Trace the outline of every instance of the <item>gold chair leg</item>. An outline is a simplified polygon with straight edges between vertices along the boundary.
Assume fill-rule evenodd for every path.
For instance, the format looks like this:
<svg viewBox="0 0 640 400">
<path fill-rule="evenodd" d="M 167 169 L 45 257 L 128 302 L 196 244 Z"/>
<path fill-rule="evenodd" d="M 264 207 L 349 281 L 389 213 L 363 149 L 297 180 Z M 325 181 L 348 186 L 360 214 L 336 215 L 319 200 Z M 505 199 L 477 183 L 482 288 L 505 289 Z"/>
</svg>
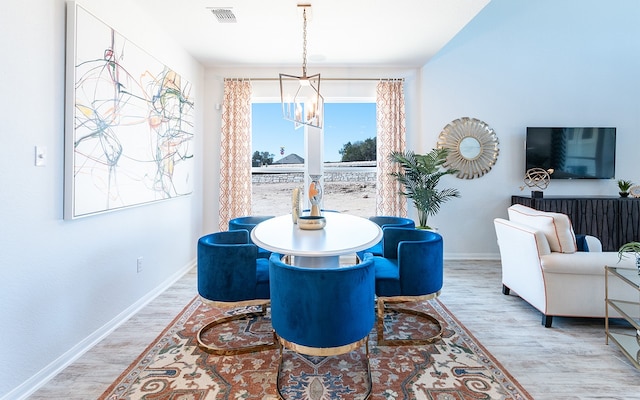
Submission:
<svg viewBox="0 0 640 400">
<path fill-rule="evenodd" d="M 425 312 L 399 307 L 386 307 L 383 298 L 377 298 L 377 319 L 376 324 L 377 340 L 377 344 L 383 346 L 421 345 L 431 344 L 441 339 L 443 330 L 442 326 L 438 319 Z M 438 331 L 437 334 L 429 338 L 419 339 L 384 339 L 384 316 L 385 310 L 395 311 L 401 313 L 413 315 L 423 318 L 431 322 L 436 326 Z"/>
<path fill-rule="evenodd" d="M 279 345 L 274 336 L 273 342 L 267 343 L 260 343 L 255 345 L 231 348 L 213 346 L 213 345 L 205 343 L 202 339 L 203 333 L 213 327 L 224 324 L 231 321 L 256 317 L 265 315 L 267 310 L 267 305 L 261 305 L 261 310 L 247 313 L 239 314 L 221 318 L 205 324 L 197 333 L 197 341 L 200 349 L 210 354 L 219 355 L 236 355 L 262 351 L 278 348 Z"/>
<path fill-rule="evenodd" d="M 370 398 L 372 391 L 372 378 L 370 364 L 369 350 L 368 337 L 365 343 L 365 348 L 366 370 L 368 381 L 367 390 L 363 398 L 364 400 L 368 400 Z M 277 395 L 280 400 L 286 400 L 281 390 L 280 384 L 283 360 L 283 354 L 285 346 L 281 344 L 280 349 L 280 353 L 279 360 L 277 368 L 276 381 Z M 274 331 L 274 337 L 278 338 L 277 337 Z"/>
<path fill-rule="evenodd" d="M 281 345 L 280 348 L 279 360 L 277 368 L 276 381 L 277 394 L 279 399 L 283 400 L 285 399 L 281 391 L 280 381 L 281 375 L 282 366 L 283 362 L 283 358 L 284 346 Z M 275 336 L 275 331 L 274 334 Z"/>
<path fill-rule="evenodd" d="M 366 356 L 366 362 L 367 374 L 368 380 L 367 391 L 365 395 L 364 400 L 368 400 L 370 398 L 372 391 L 372 378 L 370 364 L 369 349 L 369 345 L 368 336 L 367 339 L 365 346 Z"/>
</svg>

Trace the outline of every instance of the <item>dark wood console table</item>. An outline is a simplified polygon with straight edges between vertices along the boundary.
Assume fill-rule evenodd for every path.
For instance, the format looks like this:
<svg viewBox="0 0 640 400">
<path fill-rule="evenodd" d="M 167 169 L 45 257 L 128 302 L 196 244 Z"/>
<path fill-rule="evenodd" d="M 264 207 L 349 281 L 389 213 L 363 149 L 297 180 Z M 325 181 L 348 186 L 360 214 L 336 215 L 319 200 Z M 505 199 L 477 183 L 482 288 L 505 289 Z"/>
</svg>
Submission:
<svg viewBox="0 0 640 400">
<path fill-rule="evenodd" d="M 627 198 L 598 196 L 588 197 L 576 197 L 560 196 L 537 198 L 518 196 L 512 196 L 510 204 L 521 204 L 538 210 L 562 213 L 568 215 L 572 222 L 573 228 L 576 234 L 586 234 L 594 236 L 601 240 L 604 251 L 617 251 L 622 244 L 633 241 L 640 241 L 640 198 Z"/>
</svg>

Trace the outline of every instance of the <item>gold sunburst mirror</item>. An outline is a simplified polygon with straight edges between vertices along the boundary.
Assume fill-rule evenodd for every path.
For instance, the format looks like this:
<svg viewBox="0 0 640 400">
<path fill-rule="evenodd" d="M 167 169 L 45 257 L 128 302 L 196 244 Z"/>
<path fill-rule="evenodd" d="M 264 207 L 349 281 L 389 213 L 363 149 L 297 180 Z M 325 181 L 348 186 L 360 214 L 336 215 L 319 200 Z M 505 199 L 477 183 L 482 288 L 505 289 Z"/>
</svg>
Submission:
<svg viewBox="0 0 640 400">
<path fill-rule="evenodd" d="M 438 138 L 437 148 L 446 148 L 449 152 L 444 167 L 458 170 L 457 177 L 463 179 L 471 179 L 480 177 L 489 172 L 495 163 L 499 152 L 497 135 L 486 123 L 474 118 L 464 117 L 455 120 L 445 126 Z"/>
</svg>

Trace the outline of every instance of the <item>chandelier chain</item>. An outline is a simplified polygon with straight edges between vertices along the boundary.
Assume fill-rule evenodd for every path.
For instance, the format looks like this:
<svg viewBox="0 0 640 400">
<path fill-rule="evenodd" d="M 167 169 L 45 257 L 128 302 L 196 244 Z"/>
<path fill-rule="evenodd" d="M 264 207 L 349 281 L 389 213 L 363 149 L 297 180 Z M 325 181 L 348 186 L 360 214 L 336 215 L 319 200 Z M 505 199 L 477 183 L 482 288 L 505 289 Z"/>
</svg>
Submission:
<svg viewBox="0 0 640 400">
<path fill-rule="evenodd" d="M 302 64 L 303 70 L 303 77 L 307 77 L 307 23 L 306 8 L 304 8 L 303 11 L 303 66 Z"/>
</svg>

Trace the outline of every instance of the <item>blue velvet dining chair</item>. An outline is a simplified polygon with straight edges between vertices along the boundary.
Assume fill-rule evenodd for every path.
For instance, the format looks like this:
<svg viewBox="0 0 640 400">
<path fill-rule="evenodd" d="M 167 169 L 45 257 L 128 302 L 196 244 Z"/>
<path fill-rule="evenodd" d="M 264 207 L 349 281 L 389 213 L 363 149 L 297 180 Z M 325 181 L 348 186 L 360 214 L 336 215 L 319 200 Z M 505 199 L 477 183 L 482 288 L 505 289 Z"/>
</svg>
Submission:
<svg viewBox="0 0 640 400">
<path fill-rule="evenodd" d="M 216 326 L 235 320 L 254 317 L 265 314 L 270 301 L 269 265 L 268 259 L 258 257 L 258 247 L 250 242 L 248 230 L 240 230 L 221 232 L 209 234 L 200 238 L 197 247 L 197 277 L 198 293 L 205 302 L 212 303 L 216 306 L 225 308 L 236 307 L 260 306 L 260 312 L 247 312 L 243 310 L 230 316 L 217 319 L 204 325 L 197 333 L 197 340 L 200 348 L 212 354 L 225 355 L 240 354 L 275 348 L 278 348 L 277 342 L 252 344 L 247 346 L 229 347 L 219 347 L 212 344 L 208 344 L 203 341 L 204 332 Z"/>
<path fill-rule="evenodd" d="M 415 228 L 415 224 L 413 220 L 406 218 L 402 217 L 390 216 L 372 216 L 367 219 L 379 225 L 383 229 L 386 227 L 411 228 Z M 358 252 L 358 256 L 362 259 L 365 253 L 370 253 L 375 256 L 382 256 L 383 252 L 382 248 L 383 246 L 383 240 L 381 239 L 380 241 L 371 247 L 365 250 Z"/>
<path fill-rule="evenodd" d="M 348 353 L 364 345 L 366 350 L 366 367 L 368 378 L 367 397 L 371 390 L 371 377 L 369 361 L 368 336 L 374 326 L 375 318 L 375 298 L 374 294 L 375 278 L 372 256 L 368 254 L 360 264 L 335 268 L 309 268 L 290 265 L 282 261 L 281 256 L 274 252 L 270 258 L 271 315 L 274 332 L 281 346 L 278 370 L 278 379 L 281 372 L 284 348 L 306 355 L 323 357 Z M 283 398 L 278 384 L 278 394 Z"/>
<path fill-rule="evenodd" d="M 242 229 L 247 230 L 250 234 L 257 224 L 269 219 L 274 218 L 274 216 L 268 215 L 260 216 L 257 215 L 253 216 L 249 216 L 237 217 L 229 220 L 228 225 L 228 230 L 230 231 Z M 258 247 L 258 257 L 268 259 L 271 254 L 271 252 L 265 249 Z"/>
<path fill-rule="evenodd" d="M 379 345 L 428 344 L 440 339 L 442 334 L 442 327 L 439 321 L 428 313 L 408 308 L 390 307 L 389 304 L 431 300 L 439 295 L 443 285 L 443 243 L 442 236 L 435 232 L 427 230 L 389 227 L 383 229 L 383 256 L 374 256 L 375 275 L 377 302 L 377 322 L 376 327 Z M 421 317 L 431 322 L 436 328 L 437 333 L 429 338 L 395 339 L 384 339 L 384 318 L 385 310 L 414 315 Z"/>
</svg>

